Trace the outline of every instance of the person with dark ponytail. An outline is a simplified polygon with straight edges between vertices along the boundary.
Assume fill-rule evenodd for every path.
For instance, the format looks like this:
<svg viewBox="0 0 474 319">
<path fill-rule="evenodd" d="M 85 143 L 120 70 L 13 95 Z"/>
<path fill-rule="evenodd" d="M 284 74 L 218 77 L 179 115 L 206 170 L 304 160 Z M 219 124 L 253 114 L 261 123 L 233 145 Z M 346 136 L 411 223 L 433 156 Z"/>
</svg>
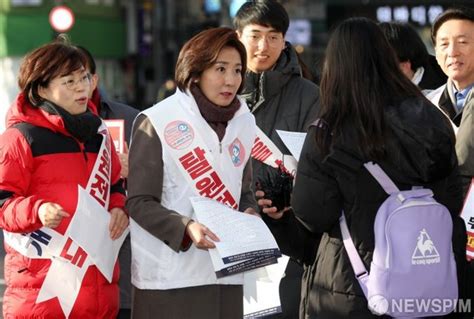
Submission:
<svg viewBox="0 0 474 319">
<path fill-rule="evenodd" d="M 409 23 L 393 22 L 383 22 L 378 25 L 381 28 L 395 52 L 399 61 L 399 65 L 403 73 L 426 94 L 432 90 L 436 89 L 445 83 L 447 78 L 437 63 L 435 57 L 429 54 L 427 49 L 420 36 L 414 28 Z"/>
<path fill-rule="evenodd" d="M 374 22 L 365 18 L 351 18 L 341 23 L 333 32 L 328 43 L 321 81 L 321 109 L 318 119 L 310 128 L 302 150 L 291 203 L 292 210 L 278 212 L 267 199 L 260 199 L 259 204 L 263 206 L 264 218 L 275 236 L 282 252 L 309 266 L 305 270 L 300 318 L 369 318 L 376 317 L 368 310 L 367 301 L 355 275 L 342 241 L 339 219 L 344 211 L 351 237 L 366 268 L 370 269 L 374 248 L 374 221 L 378 209 L 388 196 L 362 164 L 370 161 L 376 162 L 401 190 L 410 189 L 414 185 L 432 189 L 436 200 L 448 208 L 455 222 L 454 231 L 460 238 L 453 239 L 457 261 L 461 262 L 465 256 L 465 235 L 462 222 L 458 216 L 462 206 L 461 187 L 457 169 L 454 134 L 448 119 L 423 96 L 421 92 L 400 70 L 396 56 L 381 30 Z"/>
</svg>

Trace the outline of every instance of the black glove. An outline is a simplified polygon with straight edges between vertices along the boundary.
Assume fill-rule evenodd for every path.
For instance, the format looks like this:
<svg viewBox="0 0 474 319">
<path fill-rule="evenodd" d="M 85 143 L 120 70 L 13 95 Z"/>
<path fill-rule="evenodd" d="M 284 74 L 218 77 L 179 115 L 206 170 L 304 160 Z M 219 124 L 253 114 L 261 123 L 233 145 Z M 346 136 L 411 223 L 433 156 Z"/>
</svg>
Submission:
<svg viewBox="0 0 474 319">
<path fill-rule="evenodd" d="M 290 207 L 291 192 L 292 194 L 294 176 L 289 173 L 281 164 L 278 168 L 268 167 L 263 175 L 258 177 L 256 184 L 256 189 L 264 192 L 265 194 L 264 198 L 272 200 L 272 205 L 277 207 L 278 211 L 282 210 L 286 207 Z"/>
</svg>

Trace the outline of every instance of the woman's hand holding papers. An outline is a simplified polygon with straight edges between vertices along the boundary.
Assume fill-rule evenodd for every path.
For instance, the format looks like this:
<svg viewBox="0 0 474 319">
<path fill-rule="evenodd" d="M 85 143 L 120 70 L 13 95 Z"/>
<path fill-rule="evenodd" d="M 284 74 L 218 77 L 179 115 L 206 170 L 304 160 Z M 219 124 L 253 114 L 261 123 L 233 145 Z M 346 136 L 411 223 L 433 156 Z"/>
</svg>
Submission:
<svg viewBox="0 0 474 319">
<path fill-rule="evenodd" d="M 109 230 L 111 239 L 114 240 L 119 238 L 128 226 L 129 222 L 128 216 L 123 209 L 117 207 L 110 210 L 111 217 L 109 225 Z"/>
<path fill-rule="evenodd" d="M 211 241 L 218 241 L 220 240 L 214 233 L 205 226 L 195 221 L 190 221 L 186 227 L 186 232 L 193 242 L 197 248 L 206 250 L 211 248 L 215 248 L 215 244 Z"/>
</svg>

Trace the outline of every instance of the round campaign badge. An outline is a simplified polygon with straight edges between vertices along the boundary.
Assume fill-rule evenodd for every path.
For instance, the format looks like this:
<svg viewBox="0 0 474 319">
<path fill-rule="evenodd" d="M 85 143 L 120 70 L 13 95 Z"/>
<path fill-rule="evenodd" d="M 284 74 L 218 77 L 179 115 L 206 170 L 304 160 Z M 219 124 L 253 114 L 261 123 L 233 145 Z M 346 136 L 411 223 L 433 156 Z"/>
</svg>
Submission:
<svg viewBox="0 0 474 319">
<path fill-rule="evenodd" d="M 181 150 L 187 148 L 192 142 L 194 138 L 194 130 L 187 122 L 177 120 L 172 122 L 167 125 L 164 131 L 165 140 L 168 145 L 174 149 Z"/>
<path fill-rule="evenodd" d="M 230 144 L 229 148 L 229 152 L 231 157 L 232 162 L 236 168 L 237 167 L 240 166 L 243 162 L 245 158 L 245 151 L 244 147 L 238 138 L 237 138 Z"/>
</svg>

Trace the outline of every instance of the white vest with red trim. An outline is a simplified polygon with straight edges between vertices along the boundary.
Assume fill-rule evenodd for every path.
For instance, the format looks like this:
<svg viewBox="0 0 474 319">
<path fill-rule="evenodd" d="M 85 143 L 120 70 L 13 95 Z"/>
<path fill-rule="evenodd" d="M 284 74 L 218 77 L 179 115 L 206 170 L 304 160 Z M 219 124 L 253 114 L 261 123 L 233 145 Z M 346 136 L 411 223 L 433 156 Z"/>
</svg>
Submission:
<svg viewBox="0 0 474 319">
<path fill-rule="evenodd" d="M 170 145 L 191 152 L 194 147 L 187 147 L 198 134 L 202 140 L 204 145 L 199 145 L 206 153 L 212 166 L 223 182 L 237 204 L 240 200 L 243 172 L 245 166 L 249 159 L 256 134 L 256 126 L 254 117 L 249 111 L 244 101 L 240 100 L 241 106 L 234 116 L 228 123 L 224 137 L 220 143 L 217 135 L 200 114 L 197 104 L 190 93 L 186 94 L 178 90 L 175 94 L 142 113 L 148 117 L 153 125 L 162 143 L 163 175 L 162 206 L 186 216 L 195 219 L 189 197 L 199 195 L 198 190 L 183 174 L 184 170 L 178 166 L 179 161 L 172 157 Z M 177 253 L 160 240 L 150 234 L 131 219 L 132 267 L 132 284 L 139 289 L 158 289 L 162 290 L 213 284 L 243 284 L 243 275 L 239 274 L 219 279 L 216 278 L 209 253 L 192 245 L 188 251 Z M 189 126 L 180 131 L 180 122 L 184 122 Z M 200 184 L 199 177 L 194 185 Z"/>
</svg>

